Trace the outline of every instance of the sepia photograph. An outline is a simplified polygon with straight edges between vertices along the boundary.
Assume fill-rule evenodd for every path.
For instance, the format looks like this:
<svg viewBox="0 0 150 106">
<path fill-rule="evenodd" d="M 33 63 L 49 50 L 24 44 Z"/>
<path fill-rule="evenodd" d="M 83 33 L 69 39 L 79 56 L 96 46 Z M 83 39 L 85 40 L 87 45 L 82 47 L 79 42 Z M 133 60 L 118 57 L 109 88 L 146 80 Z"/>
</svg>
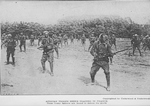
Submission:
<svg viewBox="0 0 150 106">
<path fill-rule="evenodd" d="M 150 3 L 148 0 L 130 1 L 58 1 L 13 1 L 0 1 L 1 33 L 1 63 L 0 61 L 1 75 L 0 79 L 1 81 L 1 95 L 5 96 L 9 95 L 13 96 L 38 95 L 150 95 L 150 10 Z"/>
</svg>

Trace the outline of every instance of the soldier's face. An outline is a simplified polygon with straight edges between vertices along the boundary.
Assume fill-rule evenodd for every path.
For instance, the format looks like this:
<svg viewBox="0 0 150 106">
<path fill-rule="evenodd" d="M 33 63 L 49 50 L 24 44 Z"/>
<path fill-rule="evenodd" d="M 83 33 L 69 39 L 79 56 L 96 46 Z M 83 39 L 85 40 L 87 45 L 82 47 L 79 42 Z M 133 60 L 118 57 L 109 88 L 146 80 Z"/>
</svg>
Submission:
<svg viewBox="0 0 150 106">
<path fill-rule="evenodd" d="M 45 37 L 48 37 L 47 33 L 46 35 L 45 33 Z"/>
</svg>

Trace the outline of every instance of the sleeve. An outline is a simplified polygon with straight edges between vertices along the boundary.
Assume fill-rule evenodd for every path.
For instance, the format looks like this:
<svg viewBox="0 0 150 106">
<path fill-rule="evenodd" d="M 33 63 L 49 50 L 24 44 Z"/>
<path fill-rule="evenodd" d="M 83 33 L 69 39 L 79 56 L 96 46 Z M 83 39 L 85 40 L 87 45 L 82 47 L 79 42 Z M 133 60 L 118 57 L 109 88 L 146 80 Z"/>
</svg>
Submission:
<svg viewBox="0 0 150 106">
<path fill-rule="evenodd" d="M 16 40 L 14 40 L 14 47 L 18 46 L 16 44 Z"/>
<path fill-rule="evenodd" d="M 94 43 L 90 52 L 91 55 L 94 56 L 96 55 L 96 50 L 95 52 L 96 48 L 96 43 Z"/>
<path fill-rule="evenodd" d="M 113 56 L 113 54 L 111 50 L 111 47 L 108 43 L 107 48 L 108 52 L 108 56 L 111 57 Z"/>
<path fill-rule="evenodd" d="M 54 40 L 52 38 L 48 39 L 50 40 L 50 44 L 54 44 Z"/>
<path fill-rule="evenodd" d="M 131 44 L 133 44 L 133 38 L 131 41 Z"/>
</svg>

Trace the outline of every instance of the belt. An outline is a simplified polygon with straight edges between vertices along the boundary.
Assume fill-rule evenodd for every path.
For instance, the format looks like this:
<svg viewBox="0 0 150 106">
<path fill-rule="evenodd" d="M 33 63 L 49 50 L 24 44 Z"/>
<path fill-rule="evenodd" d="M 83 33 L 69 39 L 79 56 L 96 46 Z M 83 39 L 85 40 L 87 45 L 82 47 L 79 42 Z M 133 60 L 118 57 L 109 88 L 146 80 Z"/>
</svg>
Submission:
<svg viewBox="0 0 150 106">
<path fill-rule="evenodd" d="M 48 53 L 53 53 L 55 51 L 53 49 L 47 52 L 43 52 L 43 54 L 48 55 Z"/>
</svg>

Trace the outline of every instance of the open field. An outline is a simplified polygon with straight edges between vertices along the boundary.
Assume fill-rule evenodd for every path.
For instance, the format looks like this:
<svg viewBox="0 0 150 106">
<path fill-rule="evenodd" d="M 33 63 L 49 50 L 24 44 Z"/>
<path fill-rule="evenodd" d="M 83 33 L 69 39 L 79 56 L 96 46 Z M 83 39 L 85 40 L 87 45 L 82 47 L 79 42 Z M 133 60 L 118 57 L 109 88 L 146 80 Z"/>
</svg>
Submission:
<svg viewBox="0 0 150 106">
<path fill-rule="evenodd" d="M 113 59 L 113 64 L 110 65 L 111 85 L 111 91 L 109 92 L 105 90 L 106 85 L 106 81 L 104 73 L 102 69 L 99 70 L 95 78 L 96 80 L 96 85 L 90 85 L 90 76 L 89 74 L 93 59 L 89 52 L 85 51 L 80 42 L 75 41 L 74 44 L 70 44 L 59 49 L 60 55 L 59 59 L 56 58 L 56 52 L 54 52 L 55 56 L 54 65 L 54 76 L 50 76 L 49 72 L 42 73 L 41 71 L 42 69 L 40 61 L 43 52 L 37 49 L 37 41 L 35 41 L 35 46 L 30 46 L 29 41 L 27 41 L 27 52 L 19 52 L 19 46 L 16 47 L 15 55 L 16 63 L 15 67 L 10 64 L 5 66 L 6 58 L 6 48 L 1 49 L 1 94 L 6 95 L 21 95 L 28 94 L 26 95 L 43 94 L 97 94 L 95 95 L 107 94 L 111 95 L 112 94 L 134 94 L 139 95 L 146 94 L 144 95 L 150 94 L 150 51 L 142 52 L 144 57 L 140 57 L 138 51 L 135 52 L 136 56 L 128 56 L 128 51 L 116 54 Z M 130 41 L 126 39 L 117 39 L 117 50 L 121 50 L 130 45 Z M 86 49 L 87 51 L 90 42 L 86 39 Z M 46 64 L 47 71 L 49 70 L 48 61 Z M 113 52 L 117 51 L 113 47 Z"/>
</svg>

